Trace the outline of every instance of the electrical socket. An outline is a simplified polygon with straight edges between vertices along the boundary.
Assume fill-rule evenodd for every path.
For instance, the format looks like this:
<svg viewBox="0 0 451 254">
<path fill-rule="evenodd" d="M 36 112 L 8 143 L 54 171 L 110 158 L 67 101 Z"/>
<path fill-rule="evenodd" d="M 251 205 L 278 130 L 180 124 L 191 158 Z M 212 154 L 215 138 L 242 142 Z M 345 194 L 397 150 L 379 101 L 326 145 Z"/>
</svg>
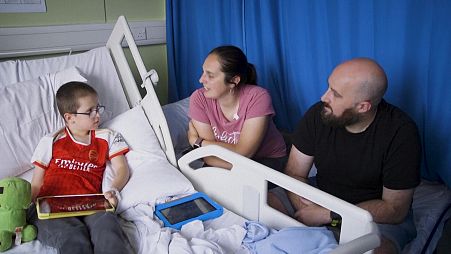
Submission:
<svg viewBox="0 0 451 254">
<path fill-rule="evenodd" d="M 132 34 L 135 41 L 144 40 L 146 40 L 146 28 L 144 27 L 140 27 L 138 28 L 133 28 L 132 30 Z"/>
</svg>

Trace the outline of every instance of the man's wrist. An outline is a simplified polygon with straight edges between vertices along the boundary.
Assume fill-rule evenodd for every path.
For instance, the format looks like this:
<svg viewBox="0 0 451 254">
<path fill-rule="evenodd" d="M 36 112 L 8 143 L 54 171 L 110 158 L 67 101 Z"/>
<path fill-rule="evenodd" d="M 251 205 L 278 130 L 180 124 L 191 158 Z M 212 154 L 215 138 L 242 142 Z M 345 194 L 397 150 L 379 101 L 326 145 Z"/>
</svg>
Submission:
<svg viewBox="0 0 451 254">
<path fill-rule="evenodd" d="M 341 225 L 342 219 L 342 217 L 338 214 L 331 210 L 330 213 L 330 218 L 331 220 L 330 225 L 334 227 Z"/>
</svg>

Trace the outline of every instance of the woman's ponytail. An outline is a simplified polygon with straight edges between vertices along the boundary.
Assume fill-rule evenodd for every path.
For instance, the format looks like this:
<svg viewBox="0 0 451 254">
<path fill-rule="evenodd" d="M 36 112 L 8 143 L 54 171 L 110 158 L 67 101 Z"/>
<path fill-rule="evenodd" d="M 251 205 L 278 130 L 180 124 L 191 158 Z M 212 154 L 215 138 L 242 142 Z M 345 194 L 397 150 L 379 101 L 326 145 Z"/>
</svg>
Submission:
<svg viewBox="0 0 451 254">
<path fill-rule="evenodd" d="M 226 45 L 215 48 L 208 54 L 215 54 L 218 58 L 218 60 L 221 66 L 221 70 L 225 75 L 224 81 L 229 84 L 234 83 L 233 81 L 234 77 L 238 75 L 240 78 L 240 82 L 234 86 L 239 89 L 239 85 L 244 84 L 257 84 L 257 77 L 255 68 L 253 64 L 248 63 L 247 58 L 240 48 L 232 45 Z"/>
<path fill-rule="evenodd" d="M 250 63 L 248 63 L 247 68 L 247 76 L 246 83 L 249 84 L 257 85 L 257 75 L 256 70 L 254 65 Z"/>
</svg>

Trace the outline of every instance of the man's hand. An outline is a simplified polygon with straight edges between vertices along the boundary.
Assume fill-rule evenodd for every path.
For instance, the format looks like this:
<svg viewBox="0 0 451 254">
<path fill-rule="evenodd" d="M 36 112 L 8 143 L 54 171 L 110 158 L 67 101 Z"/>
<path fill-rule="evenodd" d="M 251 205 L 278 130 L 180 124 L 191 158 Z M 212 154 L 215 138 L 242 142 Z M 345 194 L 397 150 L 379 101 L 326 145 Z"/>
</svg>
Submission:
<svg viewBox="0 0 451 254">
<path fill-rule="evenodd" d="M 294 217 L 299 221 L 308 226 L 320 226 L 331 222 L 330 215 L 330 211 L 327 209 L 322 207 L 311 201 L 301 197 L 299 197 L 300 203 L 299 201 L 300 207 L 295 213 Z"/>
</svg>

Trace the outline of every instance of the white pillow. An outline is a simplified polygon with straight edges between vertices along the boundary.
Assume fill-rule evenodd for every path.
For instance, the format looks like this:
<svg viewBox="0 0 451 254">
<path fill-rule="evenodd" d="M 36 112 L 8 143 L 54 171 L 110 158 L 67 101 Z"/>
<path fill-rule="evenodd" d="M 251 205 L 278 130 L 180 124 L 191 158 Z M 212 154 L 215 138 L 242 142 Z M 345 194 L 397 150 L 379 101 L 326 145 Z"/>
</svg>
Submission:
<svg viewBox="0 0 451 254">
<path fill-rule="evenodd" d="M 36 79 L 0 87 L 0 115 L 1 119 L 0 126 L 0 179 L 11 176 L 16 176 L 23 173 L 31 168 L 30 159 L 36 146 L 41 138 L 45 135 L 54 131 L 64 126 L 64 122 L 57 109 L 55 97 L 56 92 L 61 85 L 70 81 L 77 81 L 86 82 L 86 80 L 74 66 L 70 68 L 56 73 L 43 75 Z"/>
<path fill-rule="evenodd" d="M 147 119 L 141 106 L 139 105 L 131 109 L 130 109 L 125 112 L 106 122 L 101 125 L 102 128 L 108 128 L 120 132 L 129 146 L 132 150 L 136 150 L 143 153 L 150 154 L 156 157 L 166 159 L 164 152 L 163 152 L 152 128 Z"/>
<path fill-rule="evenodd" d="M 84 52 L 62 56 L 37 59 L 9 61 L 0 62 L 0 87 L 28 80 L 33 80 L 48 73 L 55 73 L 76 65 L 83 75 L 96 90 L 98 92 L 100 104 L 106 106 L 105 112 L 102 116 L 102 120 L 110 119 L 115 116 L 128 110 L 129 106 L 113 61 L 111 57 L 109 49 L 104 46 Z"/>
<path fill-rule="evenodd" d="M 121 133 L 131 149 L 125 156 L 127 160 L 131 175 L 130 179 L 121 192 L 122 199 L 116 211 L 119 213 L 139 204 L 149 204 L 153 205 L 159 200 L 174 196 L 183 196 L 194 192 L 194 188 L 187 178 L 176 168 L 170 164 L 161 148 L 157 138 L 147 119 L 141 106 L 138 106 L 123 113 L 101 126 L 104 128 L 108 128 Z M 103 183 L 103 190 L 107 192 L 110 188 L 114 173 L 109 162 L 105 172 Z"/>
</svg>

